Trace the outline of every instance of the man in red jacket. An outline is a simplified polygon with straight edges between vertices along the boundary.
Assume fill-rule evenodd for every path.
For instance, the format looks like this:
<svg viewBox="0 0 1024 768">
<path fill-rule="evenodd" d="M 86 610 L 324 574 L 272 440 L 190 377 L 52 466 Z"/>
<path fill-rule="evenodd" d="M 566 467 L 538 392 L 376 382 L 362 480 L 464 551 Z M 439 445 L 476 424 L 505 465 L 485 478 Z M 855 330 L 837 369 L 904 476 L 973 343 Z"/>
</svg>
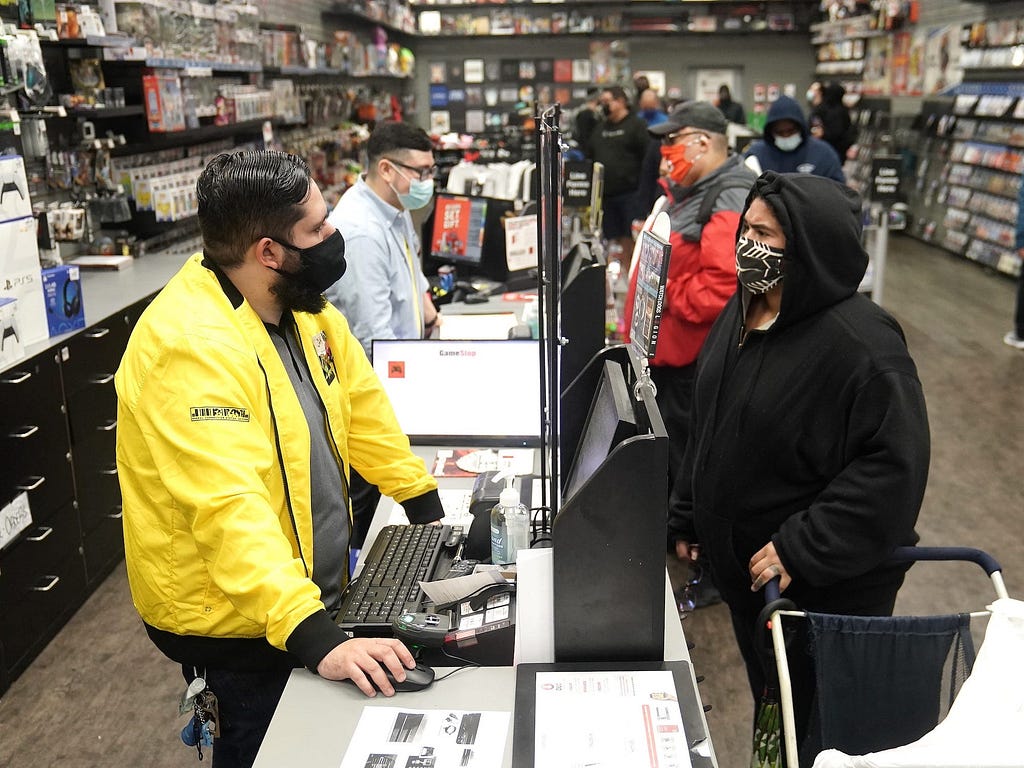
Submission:
<svg viewBox="0 0 1024 768">
<path fill-rule="evenodd" d="M 690 101 L 674 108 L 667 121 L 652 127 L 648 131 L 662 142 L 662 181 L 669 198 L 667 210 L 671 223 L 671 251 L 665 300 L 655 356 L 651 363 L 651 377 L 657 388 L 657 401 L 669 435 L 669 488 L 673 485 L 688 436 L 695 362 L 711 326 L 736 289 L 735 237 L 745 198 L 756 177 L 728 147 L 726 136 L 727 120 L 710 102 Z M 631 276 L 624 316 L 631 317 L 636 284 L 635 269 Z"/>
</svg>

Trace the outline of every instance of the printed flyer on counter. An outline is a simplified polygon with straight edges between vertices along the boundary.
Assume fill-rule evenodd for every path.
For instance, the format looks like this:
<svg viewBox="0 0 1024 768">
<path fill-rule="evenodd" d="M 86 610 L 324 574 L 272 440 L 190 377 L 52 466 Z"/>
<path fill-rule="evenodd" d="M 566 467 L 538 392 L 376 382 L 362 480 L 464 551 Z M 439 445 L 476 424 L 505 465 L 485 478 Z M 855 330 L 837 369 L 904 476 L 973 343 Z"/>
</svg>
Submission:
<svg viewBox="0 0 1024 768">
<path fill-rule="evenodd" d="M 340 768 L 493 768 L 502 764 L 509 727 L 510 713 L 489 711 L 417 710 L 402 708 L 366 706 L 363 711 Z"/>
<path fill-rule="evenodd" d="M 672 671 L 622 671 L 580 672 L 537 672 L 536 679 L 534 768 L 689 768 L 691 763 Z"/>
</svg>

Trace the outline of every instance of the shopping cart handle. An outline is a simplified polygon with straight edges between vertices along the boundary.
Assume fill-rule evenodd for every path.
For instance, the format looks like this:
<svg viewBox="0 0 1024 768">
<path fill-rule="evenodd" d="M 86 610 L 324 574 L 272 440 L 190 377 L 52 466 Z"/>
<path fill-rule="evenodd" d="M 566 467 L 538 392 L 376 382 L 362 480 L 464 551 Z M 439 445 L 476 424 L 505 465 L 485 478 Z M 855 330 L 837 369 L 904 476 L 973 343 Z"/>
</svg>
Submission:
<svg viewBox="0 0 1024 768">
<path fill-rule="evenodd" d="M 937 561 L 966 561 L 975 563 L 983 569 L 990 576 L 996 572 L 1001 572 L 1001 566 L 993 557 L 980 549 L 964 547 L 897 547 L 889 560 L 896 562 Z"/>
<path fill-rule="evenodd" d="M 781 593 L 780 585 L 781 577 L 777 576 L 768 581 L 764 586 L 764 593 L 766 604 L 774 601 L 780 599 Z"/>
</svg>

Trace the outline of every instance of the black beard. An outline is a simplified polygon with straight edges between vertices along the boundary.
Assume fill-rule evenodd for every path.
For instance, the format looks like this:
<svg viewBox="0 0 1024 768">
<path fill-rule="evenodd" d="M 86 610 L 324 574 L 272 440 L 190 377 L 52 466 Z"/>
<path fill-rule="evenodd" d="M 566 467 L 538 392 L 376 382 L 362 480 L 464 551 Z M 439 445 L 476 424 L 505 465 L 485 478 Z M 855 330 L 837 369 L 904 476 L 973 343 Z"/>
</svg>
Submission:
<svg viewBox="0 0 1024 768">
<path fill-rule="evenodd" d="M 278 272 L 278 278 L 270 288 L 270 292 L 277 297 L 280 302 L 283 311 L 298 311 L 313 314 L 320 314 L 326 307 L 327 301 L 323 294 L 292 273 Z"/>
</svg>

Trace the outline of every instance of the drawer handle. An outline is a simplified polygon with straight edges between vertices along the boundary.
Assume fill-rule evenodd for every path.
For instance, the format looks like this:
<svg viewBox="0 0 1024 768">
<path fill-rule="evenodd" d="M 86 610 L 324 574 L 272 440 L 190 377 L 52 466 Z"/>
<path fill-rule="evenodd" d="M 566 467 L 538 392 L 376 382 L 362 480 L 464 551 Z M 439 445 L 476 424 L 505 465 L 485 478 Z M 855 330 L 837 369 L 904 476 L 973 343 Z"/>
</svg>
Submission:
<svg viewBox="0 0 1024 768">
<path fill-rule="evenodd" d="M 14 371 L 8 376 L 0 377 L 0 383 L 9 384 L 19 384 L 27 380 L 32 376 L 31 372 L 24 372 Z"/>
<path fill-rule="evenodd" d="M 118 471 L 116 466 L 112 466 L 105 469 L 102 469 L 98 472 L 102 475 L 112 476 L 116 476 Z"/>
<path fill-rule="evenodd" d="M 104 424 L 96 427 L 97 430 L 107 432 L 112 431 L 116 428 L 117 424 L 117 420 L 111 420 Z"/>
<path fill-rule="evenodd" d="M 90 383 L 98 385 L 104 385 L 111 382 L 114 378 L 114 374 L 97 374 L 89 378 Z"/>
<path fill-rule="evenodd" d="M 36 489 L 42 485 L 45 481 L 45 476 L 33 476 L 35 480 L 33 483 L 17 485 L 16 488 L 21 491 L 31 491 Z"/>
<path fill-rule="evenodd" d="M 98 339 L 110 334 L 110 328 L 99 327 L 83 333 L 83 336 L 90 339 Z"/>
<path fill-rule="evenodd" d="M 41 532 L 34 536 L 26 536 L 26 541 L 39 542 L 44 540 L 51 535 L 53 531 L 52 527 L 45 526 L 41 526 L 37 529 Z"/>
<path fill-rule="evenodd" d="M 26 439 L 39 431 L 39 426 L 27 425 L 20 428 L 23 431 L 16 431 L 9 434 L 9 437 L 20 439 Z"/>
<path fill-rule="evenodd" d="M 41 578 L 46 578 L 50 579 L 49 583 L 44 586 L 33 586 L 31 590 L 38 592 L 50 592 L 59 582 L 61 577 L 53 575 L 53 576 L 48 575 Z"/>
<path fill-rule="evenodd" d="M 118 506 L 113 507 L 110 513 L 106 515 L 107 518 L 112 519 L 123 519 L 123 511 L 121 505 L 116 505 Z"/>
</svg>

